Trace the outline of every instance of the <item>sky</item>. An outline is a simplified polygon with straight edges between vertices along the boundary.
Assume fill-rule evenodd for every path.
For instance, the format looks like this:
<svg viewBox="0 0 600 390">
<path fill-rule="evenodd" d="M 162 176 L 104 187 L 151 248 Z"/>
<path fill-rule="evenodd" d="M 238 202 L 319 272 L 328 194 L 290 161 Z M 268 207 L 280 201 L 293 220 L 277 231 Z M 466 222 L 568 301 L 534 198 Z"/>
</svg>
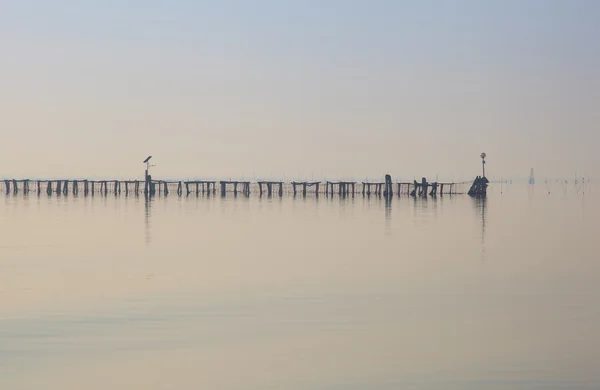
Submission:
<svg viewBox="0 0 600 390">
<path fill-rule="evenodd" d="M 488 153 L 488 178 L 527 177 L 532 166 L 538 177 L 593 177 L 600 166 L 598 151 L 600 144 L 600 2 L 591 0 L 417 1 L 353 0 L 253 1 L 1 1 L 0 5 L 0 177 L 42 178 L 143 178 L 145 156 L 153 155 L 153 178 L 378 179 L 387 173 L 400 180 L 424 176 L 450 180 L 469 179 L 481 172 L 480 152 Z"/>
</svg>

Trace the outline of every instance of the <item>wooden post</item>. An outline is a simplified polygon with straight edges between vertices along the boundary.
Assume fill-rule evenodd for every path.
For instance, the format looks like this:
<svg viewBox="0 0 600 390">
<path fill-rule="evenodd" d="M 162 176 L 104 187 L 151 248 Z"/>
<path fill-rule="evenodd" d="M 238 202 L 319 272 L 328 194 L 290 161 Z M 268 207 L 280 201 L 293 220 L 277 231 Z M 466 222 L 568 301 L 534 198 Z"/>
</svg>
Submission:
<svg viewBox="0 0 600 390">
<path fill-rule="evenodd" d="M 319 193 L 319 189 L 320 183 L 316 183 L 315 187 L 316 185 L 316 188 L 315 193 L 318 198 Z"/>
<path fill-rule="evenodd" d="M 268 194 L 267 194 L 270 198 L 272 195 L 272 184 L 273 183 L 269 182 L 267 184 L 267 190 Z"/>
<path fill-rule="evenodd" d="M 234 184 L 234 196 L 237 196 L 237 189 L 238 183 L 236 182 L 232 183 Z"/>
<path fill-rule="evenodd" d="M 6 193 L 7 195 L 10 191 L 10 181 L 8 180 L 4 180 L 6 189 Z"/>
<path fill-rule="evenodd" d="M 306 196 L 307 194 L 307 184 L 305 181 L 303 184 L 303 196 Z M 295 189 L 294 192 L 295 194 Z"/>
<path fill-rule="evenodd" d="M 437 194 L 437 183 L 435 182 L 431 184 L 431 189 L 430 196 L 436 196 Z"/>
<path fill-rule="evenodd" d="M 182 194 L 182 183 L 183 182 L 179 181 L 178 186 L 178 191 L 177 189 L 178 196 L 181 196 Z"/>
<path fill-rule="evenodd" d="M 16 180 L 14 178 L 13 180 L 13 193 L 16 194 L 17 194 L 18 190 L 18 184 Z"/>
<path fill-rule="evenodd" d="M 221 196 L 223 196 L 223 198 L 226 194 L 226 186 L 225 182 L 220 182 L 221 188 Z"/>
<path fill-rule="evenodd" d="M 384 196 L 387 198 L 391 198 L 393 195 L 393 186 L 391 176 L 388 174 L 386 174 L 385 177 L 385 185 Z"/>
<path fill-rule="evenodd" d="M 293 194 L 295 197 L 297 193 L 296 188 L 296 183 L 294 182 L 292 182 Z"/>
<path fill-rule="evenodd" d="M 41 192 L 41 183 L 38 179 L 37 184 L 37 190 L 38 196 Z"/>
<path fill-rule="evenodd" d="M 282 197 L 283 195 L 283 182 L 280 182 L 279 185 L 279 196 Z"/>
<path fill-rule="evenodd" d="M 47 188 L 46 190 L 48 195 L 51 195 L 53 191 L 52 185 L 52 181 L 48 181 L 47 184 Z"/>
<path fill-rule="evenodd" d="M 62 183 L 60 180 L 56 182 L 56 189 L 57 195 L 63 194 L 62 193 Z"/>
<path fill-rule="evenodd" d="M 105 181 L 103 182 L 104 186 L 104 195 L 107 196 L 108 192 L 107 181 Z"/>
</svg>

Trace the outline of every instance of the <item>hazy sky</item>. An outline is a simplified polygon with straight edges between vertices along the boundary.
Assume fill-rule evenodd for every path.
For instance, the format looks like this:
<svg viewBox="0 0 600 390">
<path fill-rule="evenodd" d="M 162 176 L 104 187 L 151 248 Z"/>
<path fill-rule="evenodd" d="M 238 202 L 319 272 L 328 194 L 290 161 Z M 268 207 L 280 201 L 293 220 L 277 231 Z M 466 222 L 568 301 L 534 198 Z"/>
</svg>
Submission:
<svg viewBox="0 0 600 390">
<path fill-rule="evenodd" d="M 527 176 L 531 166 L 541 176 L 591 175 L 600 168 L 600 1 L 525 0 L 479 1 L 327 1 L 36 1 L 17 0 L 0 2 L 0 177 L 142 177 L 146 155 L 154 155 L 154 177 L 256 177 L 375 178 L 387 172 L 398 178 L 420 177 L 469 178 L 480 172 L 479 153 L 488 152 L 488 177 Z"/>
</svg>

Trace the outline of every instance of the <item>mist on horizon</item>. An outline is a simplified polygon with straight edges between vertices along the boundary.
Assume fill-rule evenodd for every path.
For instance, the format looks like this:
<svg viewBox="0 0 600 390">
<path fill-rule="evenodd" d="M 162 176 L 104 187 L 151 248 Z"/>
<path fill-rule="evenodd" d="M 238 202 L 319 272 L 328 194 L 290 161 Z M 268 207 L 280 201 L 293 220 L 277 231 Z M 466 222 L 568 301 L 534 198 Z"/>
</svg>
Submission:
<svg viewBox="0 0 600 390">
<path fill-rule="evenodd" d="M 596 149 L 600 142 L 598 101 L 600 94 L 600 3 L 593 1 L 531 1 L 479 2 L 465 1 L 243 2 L 239 1 L 107 2 L 88 4 L 67 2 L 13 2 L 0 4 L 0 39 L 3 50 L 0 96 L 2 139 L 0 177 L 142 177 L 145 157 L 153 154 L 154 177 L 339 178 L 379 178 L 386 172 L 396 178 L 431 177 L 469 179 L 481 172 L 480 152 L 487 152 L 489 178 L 527 177 L 532 166 L 538 177 L 569 178 L 595 176 L 600 163 Z"/>
</svg>

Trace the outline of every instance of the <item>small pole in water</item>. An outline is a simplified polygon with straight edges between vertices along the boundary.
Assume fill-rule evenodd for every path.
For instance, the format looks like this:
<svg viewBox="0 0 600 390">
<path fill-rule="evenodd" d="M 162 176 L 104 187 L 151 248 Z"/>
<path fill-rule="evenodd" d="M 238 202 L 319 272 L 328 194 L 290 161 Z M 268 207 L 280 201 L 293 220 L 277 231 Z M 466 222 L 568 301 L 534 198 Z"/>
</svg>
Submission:
<svg viewBox="0 0 600 390">
<path fill-rule="evenodd" d="M 148 156 L 143 162 L 145 165 L 146 163 L 145 178 L 145 185 L 144 192 L 145 194 L 149 194 L 151 189 L 150 190 L 149 171 L 150 165 L 149 161 L 152 157 L 153 156 Z"/>
<path fill-rule="evenodd" d="M 481 153 L 480 158 L 481 156 L 482 161 L 482 165 L 483 175 L 482 177 L 486 177 L 485 174 L 485 162 L 486 164 L 485 158 L 487 157 L 486 153 Z"/>
</svg>

